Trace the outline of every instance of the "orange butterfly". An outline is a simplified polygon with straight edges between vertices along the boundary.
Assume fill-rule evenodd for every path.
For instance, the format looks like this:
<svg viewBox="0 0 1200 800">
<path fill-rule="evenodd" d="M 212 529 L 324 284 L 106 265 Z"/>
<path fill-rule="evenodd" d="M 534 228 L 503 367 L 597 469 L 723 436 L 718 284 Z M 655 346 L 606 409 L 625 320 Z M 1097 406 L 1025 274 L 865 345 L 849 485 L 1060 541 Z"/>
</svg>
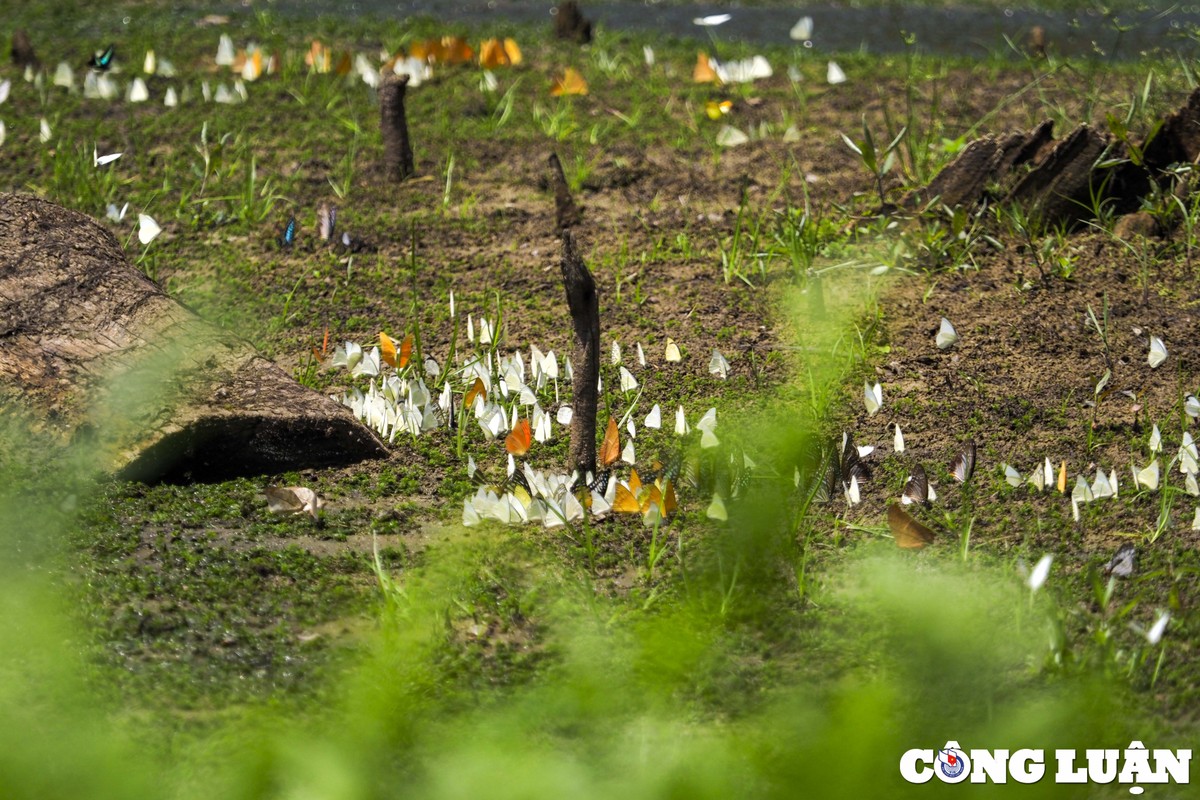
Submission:
<svg viewBox="0 0 1200 800">
<path fill-rule="evenodd" d="M 643 485 L 637 472 L 636 468 L 631 470 L 631 475 L 628 483 L 630 491 L 636 496 L 640 495 L 642 491 Z"/>
<path fill-rule="evenodd" d="M 481 43 L 480 48 L 479 62 L 482 67 L 489 69 L 501 66 L 511 66 L 520 64 L 522 60 L 522 54 L 515 40 L 508 38 L 503 40 L 492 38 Z"/>
<path fill-rule="evenodd" d="M 638 501 L 632 492 L 623 485 L 618 484 L 616 488 L 616 493 L 612 506 L 612 510 L 616 513 L 628 513 L 639 514 L 643 512 Z"/>
<path fill-rule="evenodd" d="M 619 436 L 617 425 L 615 419 L 610 418 L 600 450 L 600 461 L 602 469 L 606 469 L 619 459 L 621 454 Z"/>
<path fill-rule="evenodd" d="M 555 80 L 550 92 L 552 96 L 573 95 L 588 95 L 588 84 L 581 74 L 571 67 L 567 67 L 562 78 Z"/>
<path fill-rule="evenodd" d="M 481 378 L 477 377 L 474 383 L 464 396 L 464 408 L 472 408 L 476 397 L 483 397 L 486 401 L 487 391 Z"/>
<path fill-rule="evenodd" d="M 532 429 L 528 419 L 521 419 L 508 435 L 505 442 L 506 450 L 511 454 L 518 457 L 525 455 L 531 447 L 532 441 Z"/>
<path fill-rule="evenodd" d="M 914 518 L 897 503 L 892 503 L 888 512 L 888 521 L 897 545 L 905 549 L 920 549 L 933 542 L 935 538 L 934 531 Z"/>
<path fill-rule="evenodd" d="M 712 66 L 708 56 L 705 52 L 700 51 L 697 57 L 697 61 L 693 73 L 693 81 L 697 83 L 720 83 L 719 78 Z"/>
<path fill-rule="evenodd" d="M 383 331 L 379 333 L 380 348 L 380 356 L 383 361 L 394 368 L 403 369 L 410 363 L 413 344 L 412 334 L 407 335 L 401 344 L 398 351 L 395 341 L 389 337 Z"/>
<path fill-rule="evenodd" d="M 305 63 L 313 71 L 320 73 L 328 73 L 331 68 L 331 52 L 318 40 L 313 40 L 311 44 L 309 52 L 305 55 Z"/>
<path fill-rule="evenodd" d="M 324 361 L 328 353 L 329 332 L 329 328 L 326 324 L 324 331 L 324 335 L 322 345 L 319 351 L 315 346 L 312 349 L 313 354 L 317 361 Z"/>
</svg>

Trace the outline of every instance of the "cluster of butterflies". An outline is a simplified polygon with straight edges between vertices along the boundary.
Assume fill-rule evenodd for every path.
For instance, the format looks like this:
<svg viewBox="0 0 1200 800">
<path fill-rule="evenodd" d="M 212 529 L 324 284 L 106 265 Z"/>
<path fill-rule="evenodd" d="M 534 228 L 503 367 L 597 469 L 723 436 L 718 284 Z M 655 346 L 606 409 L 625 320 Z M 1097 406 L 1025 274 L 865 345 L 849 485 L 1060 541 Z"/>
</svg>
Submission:
<svg viewBox="0 0 1200 800">
<path fill-rule="evenodd" d="M 872 471 L 864 459 L 874 451 L 874 446 L 856 446 L 848 433 L 843 433 L 840 447 L 827 447 L 811 492 L 812 503 L 829 504 L 839 493 L 851 507 L 860 503 L 862 487 L 872 479 Z M 899 500 L 889 505 L 888 520 L 893 536 L 898 546 L 908 549 L 922 548 L 936 540 L 935 532 L 905 510 L 905 505 L 927 506 L 937 499 L 937 493 L 920 463 L 913 463 Z M 975 441 L 968 441 L 950 464 L 950 474 L 960 485 L 971 481 L 976 466 L 977 450 Z M 895 428 L 895 451 L 902 453 L 905 449 L 902 431 L 897 424 Z M 800 474 L 797 469 L 795 481 L 800 486 Z"/>
<path fill-rule="evenodd" d="M 552 475 L 533 469 L 526 461 L 515 462 L 527 452 L 532 440 L 530 423 L 521 419 L 505 439 L 508 458 L 506 476 L 500 483 L 486 478 L 469 456 L 467 474 L 480 485 L 473 496 L 464 499 L 462 521 L 469 527 L 489 518 L 506 524 L 541 523 L 549 529 L 590 518 L 599 520 L 611 515 L 639 515 L 648 528 L 667 520 L 678 509 L 677 486 L 713 496 L 705 513 L 712 519 L 727 520 L 726 497 L 737 497 L 748 483 L 756 462 L 738 448 L 718 449 L 715 436 L 716 414 L 712 408 L 695 426 L 703 432 L 698 446 L 679 446 L 665 462 L 655 460 L 640 473 L 632 458 L 631 442 L 622 448 L 617 420 L 610 418 L 598 456 L 599 473 Z M 620 478 L 616 472 L 622 461 L 631 465 L 628 478 Z"/>
<path fill-rule="evenodd" d="M 532 346 L 527 355 L 518 350 L 507 356 L 495 353 L 496 323 L 467 314 L 466 340 L 482 350 L 468 354 L 460 365 L 445 370 L 435 359 L 415 356 L 412 334 L 398 341 L 381 332 L 378 344 L 367 348 L 349 341 L 334 349 L 330 365 L 346 369 L 352 377 L 371 378 L 365 389 L 354 387 L 334 398 L 390 442 L 405 432 L 415 437 L 442 428 L 457 429 L 472 417 L 488 442 L 503 440 L 510 459 L 506 484 L 481 487 L 465 515 L 507 521 L 554 520 L 556 507 L 571 521 L 576 513 L 573 503 L 562 496 L 561 486 L 575 487 L 581 477 L 546 476 L 525 465 L 518 470 L 514 459 L 526 456 L 535 443 L 550 442 L 557 426 L 570 425 L 574 411 L 560 396 L 559 379 L 572 380 L 572 361 Z M 601 479 L 586 475 L 586 484 L 597 490 L 600 502 L 584 497 L 575 499 L 596 516 L 631 512 L 629 497 L 633 497 L 641 514 L 668 518 L 677 505 L 670 482 L 679 475 L 656 470 L 653 481 L 634 472 L 625 481 L 607 479 L 617 462 L 636 468 L 638 461 L 635 444 L 639 426 L 656 430 L 664 428 L 664 412 L 657 402 L 642 416 L 633 416 L 644 391 L 637 378 L 625 363 L 620 343 L 612 341 L 610 361 L 616 367 L 619 390 L 631 403 L 619 422 L 629 436 L 621 447 L 615 421 L 610 427 L 601 450 Z M 741 454 L 731 460 L 731 467 L 706 465 L 711 458 L 683 471 L 690 487 L 716 486 L 708 514 L 716 518 L 725 518 L 724 501 L 743 485 L 740 479 L 720 483 L 713 476 L 746 472 L 753 462 Z M 674 415 L 674 433 L 681 438 L 695 435 L 700 453 L 707 454 L 717 448 L 716 409 L 710 409 L 691 425 L 681 405 Z M 731 364 L 715 349 L 708 364 L 711 375 L 727 379 Z M 662 364 L 678 363 L 684 358 L 678 344 L 668 337 L 662 352 Z M 636 363 L 645 368 L 649 362 L 640 342 L 634 348 Z M 328 336 L 320 352 L 313 350 L 318 360 L 325 360 Z M 537 497 L 547 502 L 542 506 L 530 506 Z M 450 295 L 450 314 L 455 316 L 454 297 Z M 475 476 L 473 458 L 468 471 Z"/>
<path fill-rule="evenodd" d="M 1165 474 L 1169 474 L 1177 467 L 1184 480 L 1184 488 L 1187 494 L 1194 497 L 1200 497 L 1200 451 L 1190 432 L 1183 432 L 1180 446 L 1165 468 L 1161 468 L 1159 455 L 1163 448 L 1161 433 L 1156 423 L 1152 428 L 1148 446 L 1152 458 L 1144 468 L 1132 463 L 1130 469 L 1134 486 L 1150 492 L 1158 491 L 1163 482 Z M 1118 472 L 1115 467 L 1106 473 L 1098 467 L 1094 477 L 1090 482 L 1085 475 L 1077 475 L 1070 492 L 1073 516 L 1077 522 L 1080 518 L 1080 506 L 1106 498 L 1117 498 L 1120 490 Z M 1067 494 L 1068 473 L 1066 460 L 1061 463 L 1057 472 L 1048 458 L 1027 475 L 1023 475 L 1008 463 L 1003 465 L 1005 480 L 1013 488 L 1028 486 L 1039 492 L 1053 486 L 1061 494 Z M 1192 530 L 1200 530 L 1200 505 L 1193 514 Z"/>
<path fill-rule="evenodd" d="M 346 231 L 337 232 L 338 207 L 322 201 L 316 209 L 317 231 L 319 240 L 333 245 L 342 253 L 374 252 L 374 246 L 366 240 L 352 236 Z M 294 215 L 289 217 L 275 242 L 282 250 L 291 250 L 295 244 L 298 231 L 298 222 Z"/>
</svg>

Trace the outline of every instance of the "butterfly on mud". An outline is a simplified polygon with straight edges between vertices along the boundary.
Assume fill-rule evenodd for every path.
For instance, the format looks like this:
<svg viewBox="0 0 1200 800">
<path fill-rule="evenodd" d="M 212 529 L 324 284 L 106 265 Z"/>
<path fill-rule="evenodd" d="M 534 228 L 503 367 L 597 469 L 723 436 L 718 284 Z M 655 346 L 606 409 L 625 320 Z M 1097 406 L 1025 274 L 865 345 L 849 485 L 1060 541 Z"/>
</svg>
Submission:
<svg viewBox="0 0 1200 800">
<path fill-rule="evenodd" d="M 115 45 L 110 44 L 106 50 L 101 53 L 93 55 L 89 61 L 88 66 L 95 70 L 106 71 L 111 67 L 115 51 Z"/>
<path fill-rule="evenodd" d="M 284 249 L 290 249 L 294 243 L 297 225 L 295 217 L 290 217 L 281 234 L 277 239 L 279 246 Z"/>
</svg>

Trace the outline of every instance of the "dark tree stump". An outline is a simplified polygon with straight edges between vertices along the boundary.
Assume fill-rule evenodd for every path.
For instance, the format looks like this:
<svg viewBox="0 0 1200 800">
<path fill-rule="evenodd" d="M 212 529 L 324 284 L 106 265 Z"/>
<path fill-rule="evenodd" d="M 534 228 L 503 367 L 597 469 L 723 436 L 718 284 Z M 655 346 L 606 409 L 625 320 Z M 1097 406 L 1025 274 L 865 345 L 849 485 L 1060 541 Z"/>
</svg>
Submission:
<svg viewBox="0 0 1200 800">
<path fill-rule="evenodd" d="M 40 64 L 28 35 L 24 29 L 17 29 L 13 34 L 11 50 L 12 61 L 15 66 L 23 70 L 27 67 L 37 68 Z"/>
<path fill-rule="evenodd" d="M 380 86 L 381 130 L 384 147 L 384 166 L 388 179 L 394 182 L 401 182 L 414 174 L 413 154 L 410 143 L 406 120 L 405 103 L 406 87 L 409 79 L 407 75 L 398 76 L 388 75 Z"/>
<path fill-rule="evenodd" d="M 555 231 L 560 232 L 578 225 L 582 220 L 582 215 L 580 210 L 573 200 L 559 159 L 556 153 L 552 153 L 549 157 L 549 181 L 553 188 L 555 194 L 556 216 Z"/>
<path fill-rule="evenodd" d="M 100 467 L 130 479 L 218 478 L 344 464 L 387 455 L 383 443 L 342 405 L 299 384 L 246 343 L 198 318 L 128 263 L 118 239 L 86 216 L 32 196 L 0 194 L 0 408 L 35 420 L 35 432 L 62 442 L 84 442 Z"/>
<path fill-rule="evenodd" d="M 573 376 L 573 414 L 570 426 L 570 469 L 577 469 L 581 478 L 596 471 L 596 418 L 597 414 L 600 349 L 600 328 L 597 291 L 593 277 L 577 251 L 573 233 L 565 229 L 562 233 L 563 255 L 561 265 L 563 280 L 574 329 Z"/>
<path fill-rule="evenodd" d="M 1003 154 L 1002 146 L 992 137 L 987 136 L 969 143 L 925 188 L 908 193 L 901 203 L 901 207 L 913 209 L 938 197 L 943 205 L 950 207 L 974 205 L 981 200 L 989 182 L 995 179 Z"/>
<path fill-rule="evenodd" d="M 574 41 L 580 44 L 586 44 L 592 42 L 592 22 L 584 17 L 577 3 L 572 0 L 567 0 L 559 4 L 555 17 L 554 28 L 556 38 L 563 40 Z"/>
<path fill-rule="evenodd" d="M 1147 167 L 1152 170 L 1163 170 L 1173 164 L 1184 164 L 1195 163 L 1200 156 L 1200 89 L 1196 89 L 1189 96 L 1185 105 L 1165 119 L 1158 131 L 1143 146 L 1143 158 Z"/>
<path fill-rule="evenodd" d="M 1095 168 L 1099 159 L 1110 148 L 1111 140 L 1085 124 L 1079 126 L 1055 146 L 1052 151 L 1013 187 L 1005 201 L 1023 206 L 1034 216 L 1045 224 L 1054 224 L 1090 218 L 1093 205 L 1093 195 L 1101 193 L 1102 176 L 1097 175 Z"/>
</svg>

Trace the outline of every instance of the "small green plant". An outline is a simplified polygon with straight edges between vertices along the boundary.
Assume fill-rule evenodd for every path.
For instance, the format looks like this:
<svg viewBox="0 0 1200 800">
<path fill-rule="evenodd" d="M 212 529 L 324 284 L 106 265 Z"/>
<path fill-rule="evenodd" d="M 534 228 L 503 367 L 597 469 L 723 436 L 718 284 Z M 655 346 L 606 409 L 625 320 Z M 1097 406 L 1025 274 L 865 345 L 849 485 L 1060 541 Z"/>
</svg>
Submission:
<svg viewBox="0 0 1200 800">
<path fill-rule="evenodd" d="M 881 208 L 887 205 L 884 186 L 884 176 L 891 171 L 895 161 L 895 149 L 908 130 L 905 127 L 900 130 L 885 148 L 881 150 L 877 148 L 874 138 L 863 114 L 862 121 L 862 139 L 855 141 L 842 132 L 842 137 L 847 146 L 858 155 L 862 163 L 874 180 L 879 202 Z"/>
</svg>

